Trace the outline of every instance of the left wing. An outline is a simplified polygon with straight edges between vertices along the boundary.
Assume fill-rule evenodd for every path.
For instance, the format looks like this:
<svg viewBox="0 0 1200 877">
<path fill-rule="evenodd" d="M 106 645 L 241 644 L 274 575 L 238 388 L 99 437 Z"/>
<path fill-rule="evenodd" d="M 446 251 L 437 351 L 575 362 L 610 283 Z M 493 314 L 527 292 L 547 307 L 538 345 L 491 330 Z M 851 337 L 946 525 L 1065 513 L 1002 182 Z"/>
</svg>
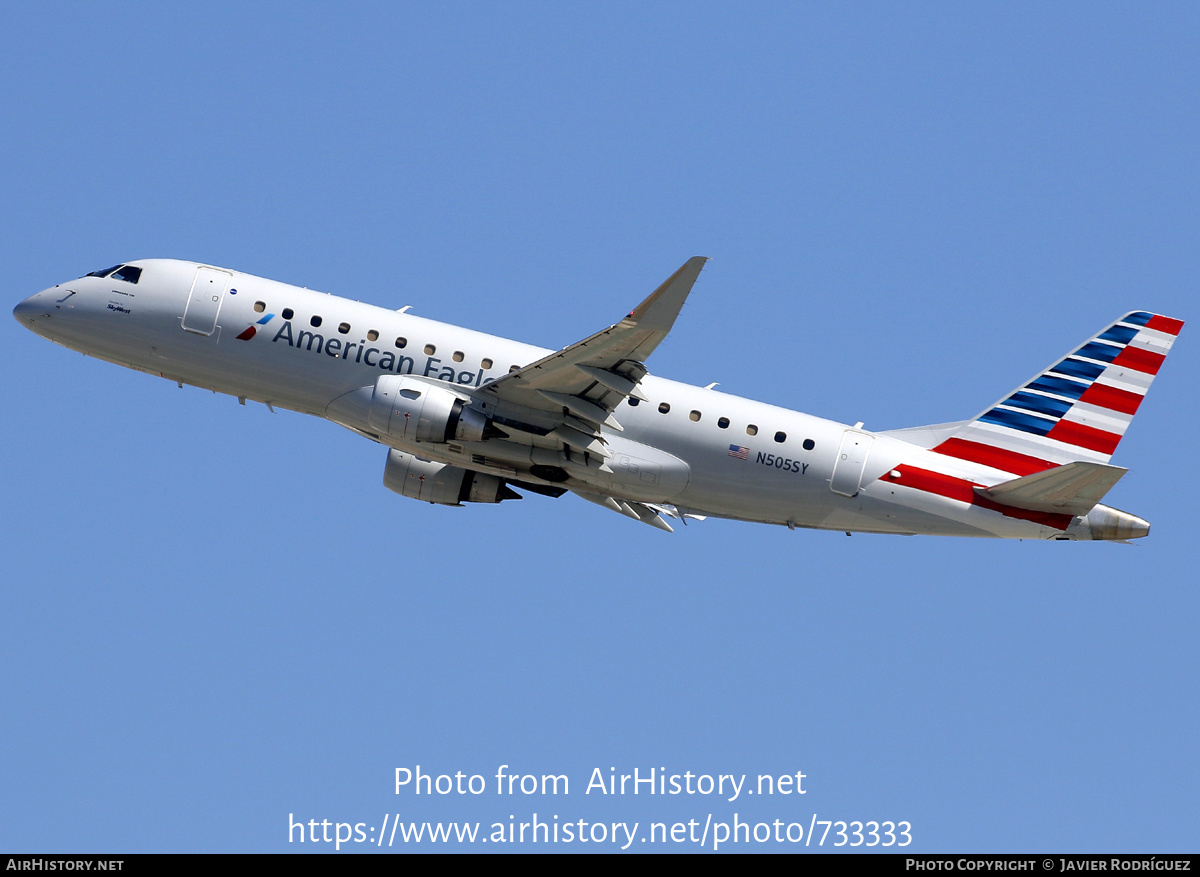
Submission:
<svg viewBox="0 0 1200 877">
<path fill-rule="evenodd" d="M 601 425 L 620 432 L 622 428 L 612 413 L 627 396 L 644 399 L 636 385 L 648 373 L 643 362 L 668 334 L 707 258 L 693 257 L 617 324 L 481 387 L 477 395 L 492 397 L 498 408 L 512 410 L 511 406 L 532 410 L 552 424 L 548 433 L 566 444 L 606 459 L 609 455 L 603 444 Z"/>
</svg>

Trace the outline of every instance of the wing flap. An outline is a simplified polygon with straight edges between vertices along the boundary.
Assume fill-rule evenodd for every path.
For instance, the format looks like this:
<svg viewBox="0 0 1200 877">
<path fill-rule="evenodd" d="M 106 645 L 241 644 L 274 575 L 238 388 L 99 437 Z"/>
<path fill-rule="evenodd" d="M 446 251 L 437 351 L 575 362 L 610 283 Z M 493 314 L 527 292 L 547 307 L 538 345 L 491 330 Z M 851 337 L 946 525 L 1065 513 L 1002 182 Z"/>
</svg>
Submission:
<svg viewBox="0 0 1200 877">
<path fill-rule="evenodd" d="M 561 407 L 566 409 L 580 419 L 599 425 L 606 425 L 617 431 L 624 430 L 608 410 L 600 404 L 577 395 L 569 395 L 538 388 L 536 392 L 545 399 Z"/>
<path fill-rule="evenodd" d="M 574 426 L 564 423 L 547 434 L 556 438 L 565 444 L 595 455 L 607 460 L 612 457 L 612 453 L 607 449 L 605 439 L 598 432 L 581 430 Z"/>
<path fill-rule="evenodd" d="M 582 372 L 601 384 L 625 396 L 632 396 L 642 401 L 649 401 L 647 397 L 637 388 L 637 381 L 625 375 L 604 369 L 596 368 L 577 363 L 576 367 Z"/>
<path fill-rule="evenodd" d="M 665 511 L 665 508 L 641 502 L 617 499 L 611 496 L 575 491 L 576 495 L 581 498 L 666 532 L 674 532 L 672 527 L 660 516 L 660 511 Z"/>
<path fill-rule="evenodd" d="M 977 487 L 974 492 L 1004 505 L 1033 511 L 1085 515 L 1101 501 L 1107 493 L 1128 470 L 1104 464 L 1078 461 L 1011 480 L 988 488 Z"/>
</svg>

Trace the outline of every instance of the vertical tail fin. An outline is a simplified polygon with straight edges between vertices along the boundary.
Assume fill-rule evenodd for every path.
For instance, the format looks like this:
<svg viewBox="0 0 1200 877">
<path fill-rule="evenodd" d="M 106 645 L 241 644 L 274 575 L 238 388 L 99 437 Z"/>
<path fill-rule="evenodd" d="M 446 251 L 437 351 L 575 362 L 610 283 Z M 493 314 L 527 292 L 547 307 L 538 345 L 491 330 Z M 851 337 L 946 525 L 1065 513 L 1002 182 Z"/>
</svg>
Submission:
<svg viewBox="0 0 1200 877">
<path fill-rule="evenodd" d="M 1107 464 L 1182 327 L 1182 321 L 1137 310 L 1125 316 L 969 422 L 932 450 L 946 455 L 986 465 L 1021 477 L 1075 461 Z"/>
</svg>

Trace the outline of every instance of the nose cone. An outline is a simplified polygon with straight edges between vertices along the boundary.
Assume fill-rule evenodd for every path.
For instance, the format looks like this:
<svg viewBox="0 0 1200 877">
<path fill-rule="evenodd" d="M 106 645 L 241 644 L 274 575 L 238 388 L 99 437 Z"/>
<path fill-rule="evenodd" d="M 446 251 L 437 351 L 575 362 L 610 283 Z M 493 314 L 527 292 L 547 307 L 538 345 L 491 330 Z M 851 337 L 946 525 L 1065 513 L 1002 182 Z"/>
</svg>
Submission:
<svg viewBox="0 0 1200 877">
<path fill-rule="evenodd" d="M 61 297 L 61 291 L 56 288 L 43 291 L 31 296 L 18 304 L 13 311 L 14 318 L 23 325 L 40 335 L 45 335 L 55 306 L 53 293 L 58 293 Z"/>
<path fill-rule="evenodd" d="M 32 324 L 37 318 L 39 314 L 46 314 L 46 308 L 41 306 L 41 302 L 36 295 L 31 295 L 18 305 L 12 309 L 12 316 L 17 318 L 17 323 L 23 323 L 27 326 Z"/>
<path fill-rule="evenodd" d="M 16 306 L 13 311 L 14 317 L 20 322 L 27 325 L 32 323 L 39 308 L 37 296 L 33 296 L 23 301 Z"/>
</svg>

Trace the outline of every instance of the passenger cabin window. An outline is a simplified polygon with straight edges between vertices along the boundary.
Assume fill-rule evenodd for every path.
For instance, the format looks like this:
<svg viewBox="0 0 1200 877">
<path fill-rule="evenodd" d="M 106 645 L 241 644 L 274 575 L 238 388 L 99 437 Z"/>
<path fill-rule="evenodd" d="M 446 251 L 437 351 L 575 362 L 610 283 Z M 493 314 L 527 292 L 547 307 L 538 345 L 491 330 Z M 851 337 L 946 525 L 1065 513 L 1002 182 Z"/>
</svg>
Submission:
<svg viewBox="0 0 1200 877">
<path fill-rule="evenodd" d="M 140 278 L 142 271 L 140 267 L 126 265 L 122 267 L 112 274 L 112 279 L 121 280 L 128 282 L 132 284 L 136 284 Z"/>
<path fill-rule="evenodd" d="M 293 309 L 289 308 L 284 308 L 281 313 L 284 320 L 291 320 L 294 315 Z"/>
<path fill-rule="evenodd" d="M 748 435 L 753 436 L 757 435 L 758 429 L 757 425 L 750 424 L 746 426 L 746 431 Z"/>
<path fill-rule="evenodd" d="M 689 415 L 690 420 L 694 422 L 699 422 L 701 418 L 701 412 L 697 410 L 692 410 Z"/>
<path fill-rule="evenodd" d="M 634 397 L 628 397 L 628 404 L 632 407 L 636 407 L 639 403 L 641 401 Z"/>
<path fill-rule="evenodd" d="M 378 331 L 372 329 L 367 332 L 367 340 L 372 342 L 377 341 L 379 335 Z"/>
<path fill-rule="evenodd" d="M 509 367 L 509 373 L 517 372 L 520 368 L 520 366 L 515 364 Z"/>
<path fill-rule="evenodd" d="M 406 347 L 407 343 L 407 339 L 403 337 L 397 337 L 395 341 L 395 347 L 401 349 Z"/>
<path fill-rule="evenodd" d="M 670 404 L 666 402 L 662 402 L 658 407 L 659 413 L 667 414 L 670 410 Z"/>
<path fill-rule="evenodd" d="M 728 428 L 730 424 L 730 420 L 726 417 L 721 417 L 718 421 L 718 427 L 722 429 Z"/>
<path fill-rule="evenodd" d="M 338 327 L 338 332 L 341 334 L 348 334 L 350 330 L 350 324 L 347 322 L 341 322 Z"/>
<path fill-rule="evenodd" d="M 253 310 L 257 313 L 263 313 L 265 310 L 265 303 L 261 301 L 257 301 L 253 306 Z"/>
<path fill-rule="evenodd" d="M 783 443 L 786 439 L 786 433 L 782 431 L 777 431 L 774 436 L 774 441 L 778 443 Z"/>
<path fill-rule="evenodd" d="M 464 358 L 463 352 L 459 351 L 455 351 L 452 356 L 453 361 L 457 363 L 461 363 Z"/>
<path fill-rule="evenodd" d="M 805 439 L 802 444 L 804 449 L 810 451 L 815 447 L 815 442 L 811 439 Z"/>
<path fill-rule="evenodd" d="M 493 361 L 489 358 L 484 358 L 481 362 L 481 368 L 485 370 L 490 370 L 493 366 Z"/>
<path fill-rule="evenodd" d="M 424 348 L 424 353 L 427 355 L 433 355 L 436 351 L 435 345 L 431 344 L 427 344 Z"/>
</svg>

